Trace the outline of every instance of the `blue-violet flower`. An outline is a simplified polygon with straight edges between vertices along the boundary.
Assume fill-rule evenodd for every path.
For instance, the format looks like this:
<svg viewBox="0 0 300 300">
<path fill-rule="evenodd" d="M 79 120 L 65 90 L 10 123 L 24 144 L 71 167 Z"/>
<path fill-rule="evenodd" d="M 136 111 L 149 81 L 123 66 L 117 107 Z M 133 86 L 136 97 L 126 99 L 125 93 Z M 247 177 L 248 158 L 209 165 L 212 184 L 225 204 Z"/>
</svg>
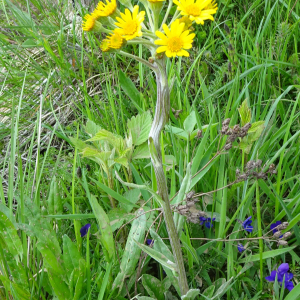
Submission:
<svg viewBox="0 0 300 300">
<path fill-rule="evenodd" d="M 253 230 L 253 226 L 251 226 L 252 220 L 251 221 L 252 216 L 248 217 L 242 224 L 243 229 L 247 230 L 246 231 L 251 233 Z"/>
<path fill-rule="evenodd" d="M 239 252 L 243 252 L 245 249 L 243 245 L 242 244 L 238 244 L 237 247 Z"/>
<path fill-rule="evenodd" d="M 216 218 L 209 218 L 201 217 L 199 218 L 200 220 L 200 225 L 201 225 L 205 224 L 205 228 L 206 227 L 209 229 L 213 227 L 212 221 L 215 221 Z"/>
<path fill-rule="evenodd" d="M 89 223 L 85 225 L 80 229 L 81 237 L 84 237 L 87 233 L 90 227 L 91 227 L 91 223 L 90 225 Z"/>
<path fill-rule="evenodd" d="M 291 281 L 293 277 L 293 275 L 292 273 L 288 273 L 289 267 L 288 263 L 284 263 L 279 266 L 277 271 L 275 270 L 272 271 L 270 275 L 270 276 L 265 277 L 266 280 L 270 282 L 274 282 L 277 275 L 277 280 L 281 285 L 282 283 L 284 278 L 284 285 L 290 292 L 294 287 L 293 282 Z"/>
</svg>

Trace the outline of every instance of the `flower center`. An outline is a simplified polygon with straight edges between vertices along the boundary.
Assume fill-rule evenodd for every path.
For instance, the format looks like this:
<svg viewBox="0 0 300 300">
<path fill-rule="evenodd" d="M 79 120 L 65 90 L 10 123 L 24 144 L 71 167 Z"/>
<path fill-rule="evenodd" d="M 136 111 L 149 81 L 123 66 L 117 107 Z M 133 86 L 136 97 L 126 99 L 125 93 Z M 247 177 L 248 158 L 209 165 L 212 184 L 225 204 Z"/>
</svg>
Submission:
<svg viewBox="0 0 300 300">
<path fill-rule="evenodd" d="M 173 52 L 179 52 L 182 48 L 183 44 L 181 39 L 178 37 L 171 37 L 170 39 L 169 37 L 168 44 L 168 48 Z"/>
<path fill-rule="evenodd" d="M 137 22 L 134 20 L 133 20 L 126 22 L 126 23 L 123 28 L 123 30 L 126 35 L 130 35 L 135 33 L 137 30 L 137 26 L 138 28 Z"/>
<path fill-rule="evenodd" d="M 194 16 L 199 16 L 201 14 L 201 10 L 198 5 L 194 4 L 192 4 L 188 6 L 187 5 L 186 10 L 187 14 Z"/>
</svg>

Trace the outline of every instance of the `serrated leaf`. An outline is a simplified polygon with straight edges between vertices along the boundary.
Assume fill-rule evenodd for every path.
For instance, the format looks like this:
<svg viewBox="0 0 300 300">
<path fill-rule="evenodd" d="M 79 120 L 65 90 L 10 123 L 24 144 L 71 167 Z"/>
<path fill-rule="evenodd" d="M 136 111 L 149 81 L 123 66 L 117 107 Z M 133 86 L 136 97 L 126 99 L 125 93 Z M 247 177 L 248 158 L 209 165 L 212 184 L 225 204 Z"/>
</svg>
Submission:
<svg viewBox="0 0 300 300">
<path fill-rule="evenodd" d="M 143 242 L 145 236 L 146 224 L 146 217 L 142 208 L 141 208 L 136 212 L 137 218 L 133 221 L 127 240 L 124 252 L 123 253 L 122 260 L 120 266 L 120 271 L 114 281 L 112 289 L 116 289 L 121 290 L 123 286 L 125 278 L 132 275 L 135 270 L 137 264 L 140 256 L 141 251 L 134 241 L 135 240 L 141 242 Z"/>
<path fill-rule="evenodd" d="M 149 112 L 145 112 L 145 113 L 134 116 L 127 122 L 127 126 L 130 134 L 132 137 L 132 141 L 133 145 L 140 145 L 147 141 L 150 132 L 152 121 L 152 120 L 151 116 Z"/>
<path fill-rule="evenodd" d="M 190 289 L 187 293 L 186 295 L 181 296 L 181 299 L 184 300 L 192 300 L 196 298 L 200 293 L 200 290 L 198 289 Z"/>
<path fill-rule="evenodd" d="M 104 129 L 102 129 L 96 133 L 93 137 L 87 140 L 88 141 L 105 141 L 107 142 L 115 148 L 118 152 L 122 150 L 124 150 L 125 143 L 124 139 L 120 136 Z"/>
<path fill-rule="evenodd" d="M 84 127 L 85 131 L 91 136 L 97 135 L 95 134 L 101 130 L 101 126 L 97 125 L 96 123 L 89 119 L 88 119 L 85 126 Z"/>
<path fill-rule="evenodd" d="M 81 151 L 88 146 L 87 145 L 84 141 L 83 141 L 79 139 L 71 137 L 69 137 L 70 140 L 74 147 L 78 148 L 79 150 L 80 151 Z"/>
<path fill-rule="evenodd" d="M 247 100 L 248 99 L 244 100 L 240 107 L 238 109 L 240 115 L 241 121 L 241 125 L 243 126 L 251 121 L 251 109 L 248 107 Z"/>
<path fill-rule="evenodd" d="M 148 145 L 148 143 L 144 143 L 140 145 L 136 148 L 135 149 L 132 156 L 132 159 L 137 159 L 150 158 L 150 153 Z"/>
</svg>

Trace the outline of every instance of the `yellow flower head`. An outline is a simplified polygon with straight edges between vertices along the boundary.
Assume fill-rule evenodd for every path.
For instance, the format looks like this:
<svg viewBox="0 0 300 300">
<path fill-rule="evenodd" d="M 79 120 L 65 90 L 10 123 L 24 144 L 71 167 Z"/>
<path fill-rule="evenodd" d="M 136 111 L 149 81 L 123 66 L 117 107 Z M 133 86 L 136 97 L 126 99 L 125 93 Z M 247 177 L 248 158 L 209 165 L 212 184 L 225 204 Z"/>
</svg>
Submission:
<svg viewBox="0 0 300 300">
<path fill-rule="evenodd" d="M 109 43 L 110 48 L 115 49 L 120 49 L 122 46 L 124 42 L 124 39 L 117 33 L 115 32 L 108 37 Z"/>
<path fill-rule="evenodd" d="M 133 9 L 132 13 L 128 10 L 130 9 L 125 9 L 125 13 L 121 13 L 121 19 L 120 17 L 116 17 L 117 21 L 119 21 L 114 24 L 120 28 L 118 28 L 113 31 L 119 34 L 128 41 L 129 40 L 142 36 L 142 30 L 141 32 L 142 23 L 144 20 L 145 13 L 144 11 L 138 12 L 139 11 L 139 7 L 137 4 Z"/>
<path fill-rule="evenodd" d="M 216 13 L 218 8 L 217 9 L 217 4 L 212 0 L 174 0 L 173 2 L 178 5 L 177 10 L 181 10 L 181 15 L 185 16 L 185 15 L 189 16 L 190 20 L 194 21 L 198 24 L 204 24 L 204 20 L 211 19 L 209 20 L 214 20 L 213 16 L 212 15 Z"/>
<path fill-rule="evenodd" d="M 108 39 L 104 39 L 101 43 L 100 45 L 100 49 L 104 52 L 106 52 L 110 50 L 110 41 Z"/>
<path fill-rule="evenodd" d="M 83 32 L 84 31 L 91 31 L 94 27 L 96 23 L 96 21 L 94 15 L 88 14 L 86 14 L 83 19 L 84 19 L 82 25 Z"/>
<path fill-rule="evenodd" d="M 183 17 L 179 19 L 180 24 L 181 23 L 184 23 L 185 24 L 184 29 L 185 30 L 189 29 L 192 25 L 192 21 L 190 20 L 188 16 L 183 16 Z"/>
<path fill-rule="evenodd" d="M 157 54 L 158 53 L 166 52 L 165 53 L 167 57 L 184 56 L 189 56 L 189 53 L 184 49 L 190 49 L 192 46 L 193 38 L 195 37 L 195 33 L 190 33 L 189 29 L 184 31 L 185 24 L 181 23 L 178 19 L 171 24 L 171 29 L 169 29 L 167 25 L 163 23 L 163 27 L 165 34 L 159 31 L 156 31 L 156 35 L 161 39 L 154 42 L 156 45 L 160 45 L 157 50 Z"/>
<path fill-rule="evenodd" d="M 112 1 L 106 0 L 106 3 L 105 3 L 101 1 L 98 4 L 95 10 L 94 9 L 94 14 L 98 16 L 96 17 L 106 17 L 111 15 L 116 11 L 117 7 L 116 0 L 110 0 Z"/>
</svg>

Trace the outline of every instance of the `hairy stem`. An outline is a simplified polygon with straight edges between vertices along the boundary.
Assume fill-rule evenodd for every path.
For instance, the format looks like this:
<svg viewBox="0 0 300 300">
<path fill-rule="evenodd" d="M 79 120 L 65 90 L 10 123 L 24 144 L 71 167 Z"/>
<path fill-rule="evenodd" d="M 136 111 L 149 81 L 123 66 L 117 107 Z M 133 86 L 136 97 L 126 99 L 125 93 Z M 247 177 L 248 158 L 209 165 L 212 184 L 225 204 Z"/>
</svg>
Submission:
<svg viewBox="0 0 300 300">
<path fill-rule="evenodd" d="M 154 63 L 157 85 L 157 100 L 155 114 L 149 136 L 148 142 L 150 150 L 151 159 L 154 169 L 156 177 L 158 191 L 163 201 L 163 212 L 174 257 L 178 272 L 178 280 L 182 295 L 185 295 L 189 289 L 186 276 L 183 259 L 180 242 L 174 222 L 168 194 L 168 188 L 163 168 L 161 151 L 160 140 L 160 133 L 169 119 L 170 101 L 170 95 L 168 86 L 168 82 L 165 65 L 164 61 L 161 60 Z"/>
</svg>

